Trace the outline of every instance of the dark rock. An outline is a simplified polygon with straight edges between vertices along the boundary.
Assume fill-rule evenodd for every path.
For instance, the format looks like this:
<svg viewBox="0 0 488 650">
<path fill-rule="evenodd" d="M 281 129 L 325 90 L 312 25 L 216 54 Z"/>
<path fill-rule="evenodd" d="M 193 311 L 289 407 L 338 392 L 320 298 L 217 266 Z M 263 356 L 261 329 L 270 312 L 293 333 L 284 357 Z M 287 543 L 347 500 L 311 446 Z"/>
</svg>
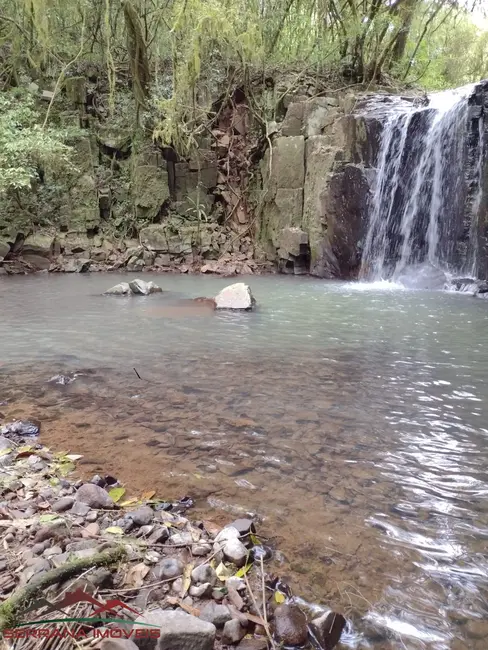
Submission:
<svg viewBox="0 0 488 650">
<path fill-rule="evenodd" d="M 200 618 L 203 620 L 213 624 L 218 628 L 222 628 L 226 622 L 230 621 L 232 618 L 231 612 L 227 606 L 213 602 L 209 602 L 200 612 Z"/>
<path fill-rule="evenodd" d="M 157 645 L 157 650 L 212 650 L 215 639 L 216 629 L 214 625 L 179 610 L 168 610 L 157 609 L 147 611 L 135 620 L 133 630 L 143 628 L 145 624 L 159 625 L 160 635 Z M 138 646 L 140 650 L 154 650 L 154 641 L 149 639 L 138 639 Z"/>
<path fill-rule="evenodd" d="M 154 515 L 154 511 L 148 506 L 142 506 L 135 510 L 128 513 L 128 517 L 130 517 L 137 526 L 143 526 L 149 524 L 152 520 Z"/>
<path fill-rule="evenodd" d="M 337 614 L 333 612 L 329 612 L 328 614 L 324 614 L 319 617 L 312 620 L 310 627 L 312 632 L 318 641 L 323 650 L 332 650 L 339 642 L 343 630 L 346 625 L 346 620 L 341 614 Z"/>
<path fill-rule="evenodd" d="M 162 543 L 169 538 L 169 531 L 167 527 L 163 526 L 156 526 L 148 538 L 148 542 L 152 544 Z"/>
<path fill-rule="evenodd" d="M 300 646 L 306 643 L 308 636 L 307 620 L 305 615 L 301 609 L 296 605 L 292 604 L 284 604 L 277 607 L 275 611 L 275 619 L 274 624 L 276 637 L 280 643 L 291 646 Z"/>
<path fill-rule="evenodd" d="M 239 643 L 246 633 L 246 629 L 242 627 L 239 621 L 235 619 L 226 622 L 224 626 L 222 637 L 222 643 L 225 645 L 231 645 Z"/>
<path fill-rule="evenodd" d="M 67 496 L 60 499 L 53 504 L 52 507 L 53 512 L 63 512 L 67 510 L 73 506 L 74 502 L 74 497 Z"/>
<path fill-rule="evenodd" d="M 88 272 L 92 263 L 91 259 L 77 258 L 71 258 L 64 262 L 63 267 L 64 272 L 69 273 L 83 273 Z"/>
<path fill-rule="evenodd" d="M 234 521 L 230 525 L 238 530 L 240 535 L 242 536 L 246 535 L 251 532 L 255 533 L 255 527 L 254 523 L 252 519 L 241 518 Z"/>
<path fill-rule="evenodd" d="M 92 483 L 85 483 L 76 491 L 76 500 L 86 504 L 91 508 L 95 509 L 110 508 L 114 508 L 114 502 L 104 489 Z"/>
</svg>

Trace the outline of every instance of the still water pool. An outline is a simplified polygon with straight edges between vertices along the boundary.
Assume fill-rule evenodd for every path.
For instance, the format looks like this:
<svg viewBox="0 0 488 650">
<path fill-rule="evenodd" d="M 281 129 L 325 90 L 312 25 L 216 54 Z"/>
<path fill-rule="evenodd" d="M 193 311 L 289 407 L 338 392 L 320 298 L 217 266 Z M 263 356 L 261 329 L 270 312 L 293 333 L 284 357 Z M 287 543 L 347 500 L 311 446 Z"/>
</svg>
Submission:
<svg viewBox="0 0 488 650">
<path fill-rule="evenodd" d="M 165 289 L 165 294 L 130 298 L 99 295 L 126 275 L 44 275 L 0 278 L 0 400 L 9 400 L 1 409 L 4 418 L 37 417 L 42 420 L 42 442 L 85 455 L 80 469 L 87 475 L 98 471 L 115 474 L 135 492 L 151 488 L 175 498 L 189 492 L 197 501 L 197 515 L 225 522 L 235 513 L 253 512 L 264 520 L 260 527 L 283 554 L 274 569 L 289 579 L 295 591 L 311 601 L 343 609 L 354 624 L 344 641 L 347 647 L 385 649 L 486 650 L 488 643 L 488 303 L 464 295 L 402 290 L 396 286 L 351 284 L 278 276 L 247 278 L 260 307 L 253 313 L 219 313 L 186 302 L 187 297 L 212 296 L 230 280 L 194 276 L 146 274 Z M 80 372 L 73 384 L 62 386 L 47 382 L 54 374 Z"/>
</svg>

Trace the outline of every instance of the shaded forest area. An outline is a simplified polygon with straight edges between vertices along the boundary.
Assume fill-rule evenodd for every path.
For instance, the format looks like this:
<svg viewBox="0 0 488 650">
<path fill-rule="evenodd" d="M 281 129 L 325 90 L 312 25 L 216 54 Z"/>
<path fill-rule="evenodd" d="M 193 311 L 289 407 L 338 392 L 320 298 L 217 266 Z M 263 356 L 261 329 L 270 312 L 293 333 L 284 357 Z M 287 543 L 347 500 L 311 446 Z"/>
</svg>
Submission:
<svg viewBox="0 0 488 650">
<path fill-rule="evenodd" d="M 242 179 L 243 173 L 269 146 L 274 123 L 282 117 L 284 96 L 303 93 L 313 97 L 332 89 L 373 90 L 386 87 L 392 93 L 415 89 L 440 89 L 459 85 L 488 76 L 488 31 L 481 30 L 484 0 L 0 0 L 0 191 L 0 196 L 9 199 L 3 214 L 20 213 L 35 224 L 57 226 L 30 196 L 50 173 L 51 184 L 44 187 L 43 205 L 49 205 L 50 197 L 63 192 L 63 176 L 80 170 L 80 159 L 72 145 L 89 131 L 109 124 L 111 136 L 99 145 L 112 151 L 107 173 L 113 172 L 119 158 L 152 140 L 166 160 L 170 194 L 175 195 L 174 161 L 190 159 L 198 148 L 208 148 L 209 139 L 218 137 L 212 146 L 229 148 L 224 171 L 226 179 Z M 242 151 L 235 142 L 227 143 L 225 134 L 215 132 L 215 126 L 239 120 L 239 107 L 245 101 L 245 131 L 253 131 Z M 129 213 L 140 222 L 142 215 L 128 209 L 116 224 L 130 234 L 140 230 L 125 222 Z M 208 218 L 197 194 L 195 209 L 199 220 Z M 243 206 L 240 198 L 231 205 L 231 214 Z M 80 106 L 79 119 L 73 120 L 73 107 Z M 155 223 L 154 215 L 143 223 Z M 126 182 L 134 184 L 134 173 Z"/>
</svg>

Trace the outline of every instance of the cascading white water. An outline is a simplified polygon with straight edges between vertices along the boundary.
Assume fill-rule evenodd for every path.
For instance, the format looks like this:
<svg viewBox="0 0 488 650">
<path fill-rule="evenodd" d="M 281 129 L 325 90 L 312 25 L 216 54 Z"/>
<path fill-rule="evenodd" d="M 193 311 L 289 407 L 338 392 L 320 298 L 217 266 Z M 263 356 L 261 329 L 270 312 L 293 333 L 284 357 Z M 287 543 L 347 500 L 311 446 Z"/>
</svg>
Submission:
<svg viewBox="0 0 488 650">
<path fill-rule="evenodd" d="M 476 86 L 468 86 L 452 91 L 448 91 L 432 95 L 427 106 L 419 107 L 410 102 L 399 100 L 389 104 L 380 144 L 376 179 L 373 189 L 369 224 L 363 251 L 360 278 L 372 281 L 400 278 L 414 267 L 425 264 L 444 271 L 452 270 L 455 239 L 453 232 L 461 224 L 467 193 L 464 169 L 467 152 L 467 139 L 470 110 L 468 101 Z M 470 274 L 475 272 L 477 261 L 476 245 L 477 235 L 477 218 L 481 202 L 483 163 L 483 123 L 479 119 L 479 136 L 476 145 L 476 167 L 472 181 L 478 185 L 473 203 L 468 255 L 464 263 L 468 265 Z"/>
</svg>

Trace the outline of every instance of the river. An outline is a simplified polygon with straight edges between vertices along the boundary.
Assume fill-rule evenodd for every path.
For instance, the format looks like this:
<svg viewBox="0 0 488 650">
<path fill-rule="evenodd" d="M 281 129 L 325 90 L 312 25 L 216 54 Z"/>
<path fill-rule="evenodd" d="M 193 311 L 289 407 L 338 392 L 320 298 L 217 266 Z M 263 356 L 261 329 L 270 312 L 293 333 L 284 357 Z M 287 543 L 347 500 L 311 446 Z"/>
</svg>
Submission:
<svg viewBox="0 0 488 650">
<path fill-rule="evenodd" d="M 43 275 L 0 278 L 0 400 L 3 419 L 33 417 L 42 420 L 41 440 L 54 448 L 85 454 L 80 468 L 85 475 L 106 471 L 119 477 L 133 493 L 152 488 L 174 499 L 188 493 L 196 498 L 196 516 L 227 522 L 234 513 L 253 512 L 264 521 L 260 527 L 281 552 L 273 568 L 288 579 L 296 592 L 310 601 L 342 609 L 353 623 L 343 642 L 350 648 L 456 650 L 486 648 L 488 605 L 488 316 L 487 303 L 462 294 L 404 290 L 394 285 L 333 282 L 281 276 L 248 278 L 259 307 L 255 313 L 218 313 L 184 301 L 188 298 L 213 295 L 232 280 L 212 277 L 144 274 L 162 286 L 165 293 L 146 297 L 103 297 L 100 292 L 127 277 L 119 274 Z M 70 386 L 48 382 L 53 375 L 79 372 Z"/>
</svg>

